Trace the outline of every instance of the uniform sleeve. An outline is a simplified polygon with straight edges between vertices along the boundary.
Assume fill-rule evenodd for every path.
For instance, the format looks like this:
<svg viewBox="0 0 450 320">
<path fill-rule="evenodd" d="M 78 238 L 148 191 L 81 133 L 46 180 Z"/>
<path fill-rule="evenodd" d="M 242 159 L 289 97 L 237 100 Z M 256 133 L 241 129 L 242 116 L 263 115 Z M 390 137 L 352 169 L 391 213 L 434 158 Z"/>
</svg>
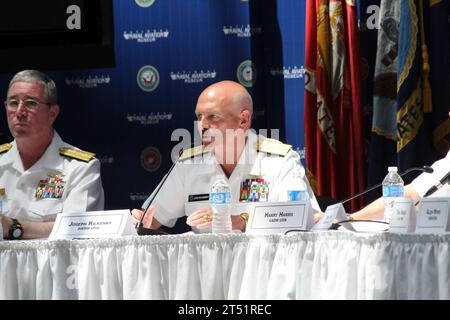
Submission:
<svg viewBox="0 0 450 320">
<path fill-rule="evenodd" d="M 71 173 L 72 181 L 69 181 L 68 189 L 68 193 L 65 199 L 64 204 L 63 212 L 79 212 L 104 210 L 104 192 L 101 179 L 100 168 L 100 163 L 97 159 L 93 159 L 85 165 L 84 163 L 78 167 Z"/>
<path fill-rule="evenodd" d="M 432 174 L 426 173 L 422 173 L 415 179 L 410 183 L 414 189 L 422 198 L 426 192 L 434 185 L 440 181 L 450 170 L 450 150 L 445 158 L 435 162 L 432 166 L 434 170 Z"/>
<path fill-rule="evenodd" d="M 175 166 L 153 201 L 152 205 L 155 209 L 154 216 L 163 226 L 172 227 L 176 224 L 177 219 L 184 216 L 184 201 L 185 203 L 184 194 L 185 196 L 184 188 L 183 169 L 186 166 L 179 162 Z M 158 186 L 144 203 L 143 206 L 144 210 L 147 207 L 150 200 L 154 195 L 159 186 Z"/>
<path fill-rule="evenodd" d="M 304 167 L 301 164 L 299 155 L 295 152 L 291 150 L 284 158 L 283 164 L 281 168 L 276 182 L 279 195 L 277 201 L 287 201 L 287 189 L 288 183 L 291 178 L 292 172 L 297 164 L 301 167 L 302 178 L 306 185 L 308 194 L 311 201 L 312 208 L 316 211 L 321 211 L 313 191 L 306 176 Z"/>
</svg>

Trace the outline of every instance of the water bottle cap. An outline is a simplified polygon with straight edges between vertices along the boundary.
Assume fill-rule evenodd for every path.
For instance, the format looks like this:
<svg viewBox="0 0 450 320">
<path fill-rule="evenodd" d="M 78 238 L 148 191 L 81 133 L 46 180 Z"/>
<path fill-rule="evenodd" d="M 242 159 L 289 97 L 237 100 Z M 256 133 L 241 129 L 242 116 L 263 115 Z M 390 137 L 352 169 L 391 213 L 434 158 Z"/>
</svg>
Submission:
<svg viewBox="0 0 450 320">
<path fill-rule="evenodd" d="M 395 166 L 390 166 L 392 167 L 388 167 L 388 172 L 397 172 L 398 170 L 399 169 Z"/>
</svg>

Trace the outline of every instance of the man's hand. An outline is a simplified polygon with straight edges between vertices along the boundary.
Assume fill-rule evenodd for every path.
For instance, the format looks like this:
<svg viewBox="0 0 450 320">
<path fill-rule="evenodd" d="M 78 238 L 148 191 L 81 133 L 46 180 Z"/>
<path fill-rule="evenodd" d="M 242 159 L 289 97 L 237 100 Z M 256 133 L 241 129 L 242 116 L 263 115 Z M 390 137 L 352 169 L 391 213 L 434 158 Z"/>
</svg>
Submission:
<svg viewBox="0 0 450 320">
<path fill-rule="evenodd" d="M 3 214 L 0 214 L 0 220 L 2 225 L 3 231 L 3 238 L 8 238 L 9 236 L 9 231 L 13 223 L 12 219 Z"/>
<path fill-rule="evenodd" d="M 9 230 L 13 222 L 12 222 L 11 218 L 8 217 L 2 214 L 0 214 L 0 220 L 2 225 L 3 231 L 3 238 L 10 236 L 9 235 Z"/>
<path fill-rule="evenodd" d="M 212 218 L 212 211 L 211 207 L 207 207 L 195 211 L 190 215 L 187 218 L 186 222 L 189 226 L 194 227 L 201 229 L 207 228 L 211 226 Z"/>
<path fill-rule="evenodd" d="M 324 213 L 322 212 L 318 212 L 314 213 L 313 217 L 315 225 L 324 215 Z"/>
<path fill-rule="evenodd" d="M 154 209 L 155 208 L 151 207 L 147 210 L 147 212 L 143 220 L 143 224 L 144 228 L 150 228 L 152 224 L 153 221 Z M 131 213 L 131 218 L 134 225 L 136 226 L 138 225 L 143 214 L 143 211 L 138 209 L 133 209 Z"/>
<path fill-rule="evenodd" d="M 194 227 L 192 226 L 202 229 L 210 227 L 212 223 L 212 211 L 211 207 L 207 207 L 195 211 L 187 218 L 186 222 L 189 226 Z M 238 230 L 244 231 L 246 226 L 246 222 L 238 215 L 231 215 L 232 228 L 233 230 L 237 229 Z"/>
</svg>

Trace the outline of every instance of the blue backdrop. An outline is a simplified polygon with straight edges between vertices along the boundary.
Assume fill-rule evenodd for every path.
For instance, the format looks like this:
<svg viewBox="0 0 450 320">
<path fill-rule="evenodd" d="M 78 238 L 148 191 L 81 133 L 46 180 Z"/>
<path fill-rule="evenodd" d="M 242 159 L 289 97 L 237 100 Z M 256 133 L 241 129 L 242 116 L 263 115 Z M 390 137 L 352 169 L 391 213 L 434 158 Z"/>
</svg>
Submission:
<svg viewBox="0 0 450 320">
<path fill-rule="evenodd" d="M 65 141 L 85 150 L 96 153 L 102 164 L 102 178 L 105 191 L 107 209 L 140 207 L 171 165 L 171 150 L 179 141 L 171 141 L 172 131 L 183 127 L 193 133 L 194 109 L 198 95 L 208 84 L 227 79 L 238 81 L 247 86 L 254 99 L 255 107 L 254 128 L 281 129 L 280 138 L 298 148 L 303 148 L 304 140 L 303 119 L 304 29 L 305 1 L 289 0 L 245 1 L 241 0 L 114 0 L 114 16 L 116 67 L 106 69 L 62 70 L 44 70 L 56 81 L 59 91 L 59 100 L 62 111 L 55 127 Z M 7 73 L 0 76 L 0 90 L 5 96 L 8 82 L 13 74 Z M 10 138 L 3 112 L 0 121 L 0 132 Z M 24 60 L 22 69 L 30 68 Z"/>
</svg>

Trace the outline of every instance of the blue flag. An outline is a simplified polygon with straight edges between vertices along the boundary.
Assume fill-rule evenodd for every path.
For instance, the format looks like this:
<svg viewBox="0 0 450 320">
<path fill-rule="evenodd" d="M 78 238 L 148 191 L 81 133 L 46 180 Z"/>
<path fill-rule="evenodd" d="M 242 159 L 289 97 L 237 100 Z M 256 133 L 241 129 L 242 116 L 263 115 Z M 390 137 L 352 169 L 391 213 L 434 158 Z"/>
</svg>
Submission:
<svg viewBox="0 0 450 320">
<path fill-rule="evenodd" d="M 381 0 L 380 4 L 379 19 L 379 26 L 377 35 L 376 50 L 376 57 L 373 81 L 373 114 L 371 124 L 371 135 L 369 149 L 368 182 L 368 186 L 376 184 L 382 180 L 386 174 L 388 166 L 397 165 L 396 135 L 397 131 L 396 117 L 397 109 L 397 91 L 396 87 L 397 75 L 398 30 L 400 17 L 400 1 Z M 381 195 L 381 190 L 377 190 L 367 195 L 369 203 Z"/>
<path fill-rule="evenodd" d="M 432 90 L 432 117 L 433 139 L 434 148 L 444 156 L 450 148 L 450 120 L 448 114 L 450 110 L 450 15 L 450 1 L 430 1 L 430 35 L 429 39 L 430 45 L 431 84 Z"/>
<path fill-rule="evenodd" d="M 399 42 L 397 72 L 397 150 L 398 167 L 400 171 L 416 166 L 430 164 L 440 157 L 439 153 L 433 145 L 433 129 L 432 124 L 434 109 L 432 98 L 432 90 L 430 80 L 431 69 L 428 42 L 431 30 L 429 22 L 429 13 L 430 6 L 428 1 L 414 0 L 401 0 L 400 11 Z M 441 54 L 440 59 L 445 59 Z M 406 184 L 410 179 L 405 179 Z"/>
</svg>

